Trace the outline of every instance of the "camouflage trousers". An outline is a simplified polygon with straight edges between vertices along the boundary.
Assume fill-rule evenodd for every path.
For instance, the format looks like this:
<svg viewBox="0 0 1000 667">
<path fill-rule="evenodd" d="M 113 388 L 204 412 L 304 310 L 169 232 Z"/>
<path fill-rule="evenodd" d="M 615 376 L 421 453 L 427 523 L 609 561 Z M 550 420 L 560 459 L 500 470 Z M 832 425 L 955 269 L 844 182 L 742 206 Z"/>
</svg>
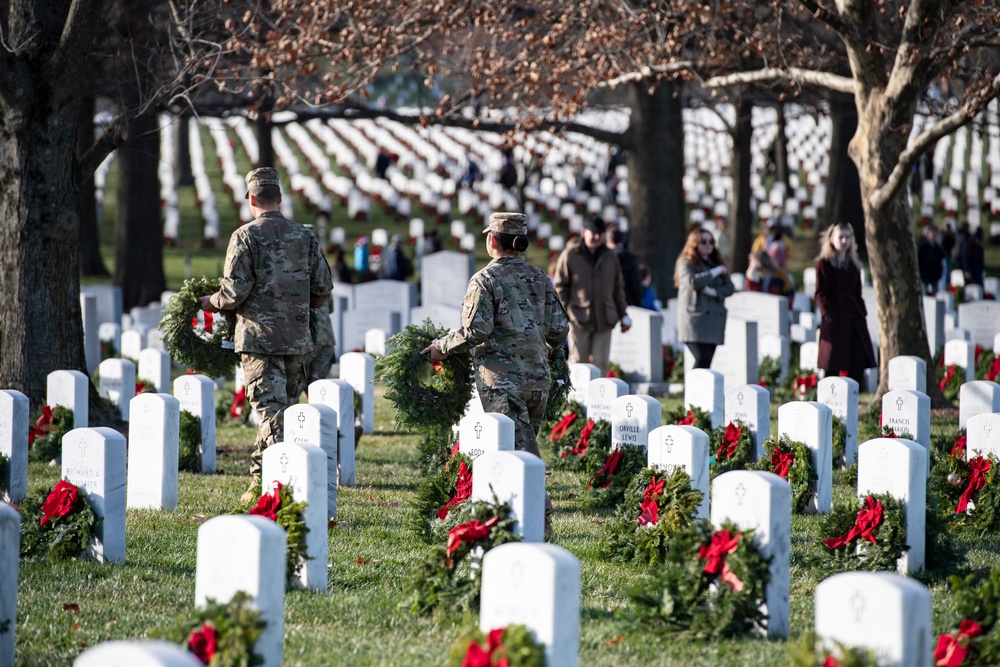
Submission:
<svg viewBox="0 0 1000 667">
<path fill-rule="evenodd" d="M 329 376 L 331 367 L 335 360 L 335 349 L 333 343 L 324 345 L 314 345 L 313 349 L 305 357 L 304 362 L 306 378 L 305 385 L 307 386 L 316 380 L 325 379 Z"/>
<path fill-rule="evenodd" d="M 259 429 L 251 457 L 250 472 L 255 484 L 260 485 L 262 454 L 267 447 L 283 440 L 283 412 L 288 405 L 296 403 L 302 390 L 304 377 L 303 355 L 267 355 L 242 353 L 247 401 L 260 418 Z"/>
<path fill-rule="evenodd" d="M 537 435 L 543 420 L 549 392 L 548 388 L 543 390 L 525 391 L 505 390 L 486 387 L 480 384 L 477 388 L 484 411 L 500 413 L 512 419 L 515 427 L 514 444 L 515 450 L 527 452 L 541 458 L 537 442 Z M 545 513 L 547 522 L 552 512 L 551 499 L 546 491 L 545 500 Z"/>
</svg>

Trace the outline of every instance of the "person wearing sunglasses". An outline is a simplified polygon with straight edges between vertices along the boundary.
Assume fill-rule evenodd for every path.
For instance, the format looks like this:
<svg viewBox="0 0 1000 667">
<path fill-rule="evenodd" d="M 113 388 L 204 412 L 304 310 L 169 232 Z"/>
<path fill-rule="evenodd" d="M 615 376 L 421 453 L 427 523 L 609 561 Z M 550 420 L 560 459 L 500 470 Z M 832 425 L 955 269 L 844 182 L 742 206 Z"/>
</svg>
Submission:
<svg viewBox="0 0 1000 667">
<path fill-rule="evenodd" d="M 727 314 L 724 298 L 734 293 L 734 287 L 713 236 L 709 230 L 696 226 L 690 232 L 675 265 L 674 282 L 678 289 L 678 305 L 677 320 L 678 336 L 694 357 L 694 368 L 710 368 L 716 347 L 723 344 Z"/>
</svg>

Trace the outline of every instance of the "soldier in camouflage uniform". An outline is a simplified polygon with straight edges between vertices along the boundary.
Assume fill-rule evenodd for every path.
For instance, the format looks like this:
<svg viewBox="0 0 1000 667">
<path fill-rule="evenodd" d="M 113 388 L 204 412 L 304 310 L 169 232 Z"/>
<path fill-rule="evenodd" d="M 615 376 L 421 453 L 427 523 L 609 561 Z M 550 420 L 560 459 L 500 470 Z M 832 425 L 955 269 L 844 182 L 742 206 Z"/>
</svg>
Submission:
<svg viewBox="0 0 1000 667">
<path fill-rule="evenodd" d="M 564 345 L 568 330 L 567 318 L 550 281 L 543 271 L 528 263 L 522 254 L 528 245 L 526 216 L 516 213 L 493 213 L 486 231 L 488 252 L 493 261 L 471 278 L 463 304 L 461 328 L 453 331 L 424 350 L 436 362 L 452 352 L 467 347 L 475 347 L 476 383 L 484 411 L 502 413 L 511 418 L 515 425 L 515 448 L 540 456 L 536 439 L 545 411 L 550 385 L 550 376 L 547 358 L 550 349 Z M 546 525 L 548 529 L 551 504 L 546 496 Z"/>
<path fill-rule="evenodd" d="M 248 502 L 261 493 L 261 462 L 263 449 L 283 438 L 282 412 L 289 404 L 297 401 L 303 375 L 303 359 L 312 347 L 309 328 L 309 308 L 320 306 L 330 298 L 332 280 L 329 268 L 320 251 L 318 241 L 311 231 L 280 214 L 281 195 L 277 171 L 263 166 L 246 174 L 247 197 L 255 220 L 237 229 L 231 236 L 220 291 L 200 299 L 205 312 L 236 311 L 235 350 L 241 354 L 248 401 L 261 419 L 250 467 L 252 483 L 242 500 Z"/>
<path fill-rule="evenodd" d="M 316 380 L 325 379 L 329 376 L 331 366 L 336 361 L 335 346 L 336 342 L 333 325 L 330 319 L 332 312 L 332 299 L 318 307 L 310 308 L 310 328 L 312 340 L 312 349 L 306 356 L 304 362 L 305 371 L 302 390 Z M 313 230 L 313 226 L 306 224 L 305 228 Z"/>
</svg>

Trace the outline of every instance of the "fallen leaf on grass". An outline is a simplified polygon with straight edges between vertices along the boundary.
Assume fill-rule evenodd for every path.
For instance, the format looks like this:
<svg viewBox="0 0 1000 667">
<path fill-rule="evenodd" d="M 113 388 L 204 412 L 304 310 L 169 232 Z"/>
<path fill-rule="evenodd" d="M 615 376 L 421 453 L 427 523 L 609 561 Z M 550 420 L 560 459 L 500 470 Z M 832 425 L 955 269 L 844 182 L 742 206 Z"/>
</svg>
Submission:
<svg viewBox="0 0 1000 667">
<path fill-rule="evenodd" d="M 380 507 L 395 508 L 399 508 L 401 504 L 394 502 L 390 503 L 380 503 L 379 505 Z"/>
<path fill-rule="evenodd" d="M 78 622 L 76 622 L 72 624 L 71 629 L 74 631 L 78 630 L 80 627 L 80 623 Z"/>
<path fill-rule="evenodd" d="M 379 563 L 383 561 L 383 559 L 366 559 L 360 556 L 357 560 L 356 565 L 359 566 L 363 564 L 372 564 Z"/>
<path fill-rule="evenodd" d="M 605 524 L 605 522 L 601 520 L 593 520 L 592 522 L 597 525 L 600 526 L 604 526 Z"/>
<path fill-rule="evenodd" d="M 620 642 L 626 638 L 623 634 L 622 636 L 618 636 L 607 641 L 607 645 L 611 646 L 616 644 Z"/>
<path fill-rule="evenodd" d="M 345 521 L 339 522 L 335 519 L 330 519 L 328 522 L 328 529 L 339 528 L 349 528 L 349 523 Z"/>
<path fill-rule="evenodd" d="M 76 614 L 80 614 L 80 609 L 77 603 L 63 603 L 63 610 Z"/>
<path fill-rule="evenodd" d="M 200 524 L 204 523 L 207 521 L 207 517 L 204 515 L 199 514 L 197 515 L 192 515 L 191 518 L 195 521 Z"/>
</svg>

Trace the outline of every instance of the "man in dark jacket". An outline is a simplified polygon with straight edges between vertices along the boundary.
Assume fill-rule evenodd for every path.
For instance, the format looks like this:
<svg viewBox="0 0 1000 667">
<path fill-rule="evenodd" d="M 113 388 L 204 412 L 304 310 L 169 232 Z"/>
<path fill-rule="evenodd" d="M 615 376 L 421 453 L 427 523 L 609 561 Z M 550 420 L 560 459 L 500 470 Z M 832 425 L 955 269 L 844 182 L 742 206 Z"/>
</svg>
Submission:
<svg viewBox="0 0 1000 667">
<path fill-rule="evenodd" d="M 918 248 L 918 263 L 921 280 L 925 293 L 932 296 L 936 293 L 938 284 L 943 274 L 944 266 L 945 252 L 939 241 L 938 229 L 930 223 L 925 229 L 924 236 Z"/>
<path fill-rule="evenodd" d="M 636 255 L 632 253 L 624 245 L 625 235 L 616 225 L 608 232 L 608 242 L 618 259 L 623 276 L 625 296 L 627 305 L 641 307 L 643 291 L 638 259 Z"/>
</svg>

